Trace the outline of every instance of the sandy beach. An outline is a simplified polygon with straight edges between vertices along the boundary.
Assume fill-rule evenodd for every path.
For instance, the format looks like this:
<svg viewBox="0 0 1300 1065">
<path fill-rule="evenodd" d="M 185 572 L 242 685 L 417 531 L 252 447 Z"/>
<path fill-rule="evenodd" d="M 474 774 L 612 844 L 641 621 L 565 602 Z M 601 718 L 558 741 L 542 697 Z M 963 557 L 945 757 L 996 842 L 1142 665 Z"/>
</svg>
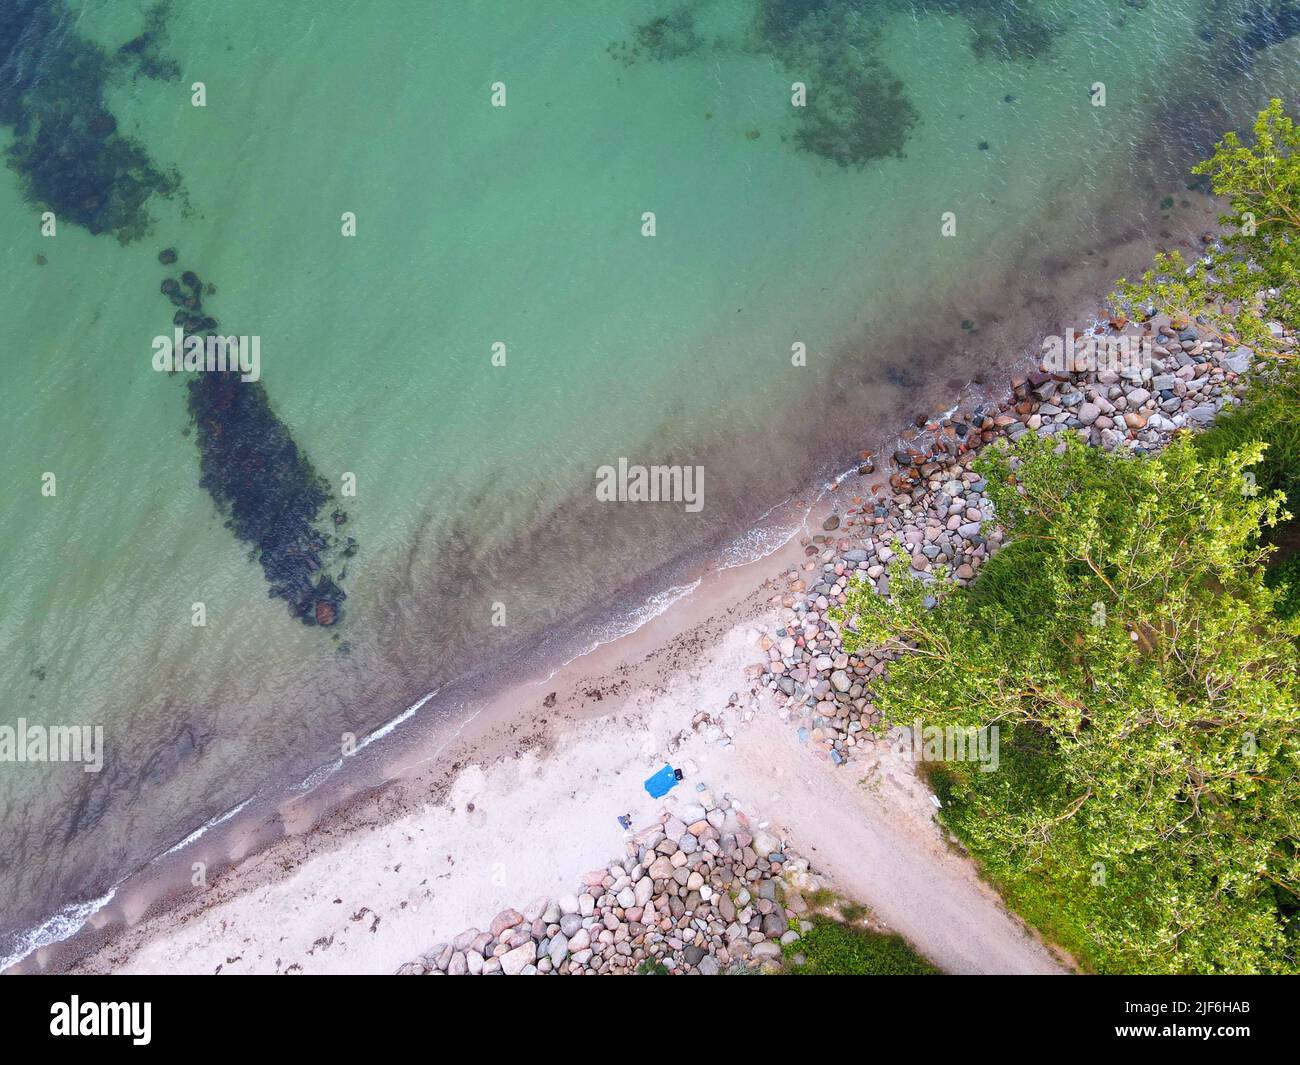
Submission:
<svg viewBox="0 0 1300 1065">
<path fill-rule="evenodd" d="M 517 687 L 481 713 L 473 728 L 431 761 L 426 754 L 389 767 L 396 779 L 323 820 L 239 862 L 204 889 L 191 892 L 157 915 L 144 915 L 72 967 L 82 972 L 271 973 L 391 972 L 414 955 L 521 900 L 562 895 L 582 871 L 600 867 L 619 852 L 626 834 L 616 817 L 630 813 L 634 827 L 652 820 L 661 804 L 648 795 L 641 782 L 667 760 L 736 797 L 751 818 L 784 832 L 841 889 L 948 972 L 1055 972 L 1064 965 L 1014 918 L 944 837 L 924 784 L 882 744 L 879 761 L 836 770 L 815 756 L 758 696 L 751 711 L 732 706 L 729 744 L 710 743 L 689 727 L 695 711 L 723 712 L 758 654 L 756 641 L 772 619 L 772 557 L 720 574 L 689 599 L 634 634 L 572 664 L 548 683 Z M 289 805 L 281 813 L 291 829 L 303 814 Z M 688 793 L 681 786 L 669 795 L 669 808 Z"/>
</svg>

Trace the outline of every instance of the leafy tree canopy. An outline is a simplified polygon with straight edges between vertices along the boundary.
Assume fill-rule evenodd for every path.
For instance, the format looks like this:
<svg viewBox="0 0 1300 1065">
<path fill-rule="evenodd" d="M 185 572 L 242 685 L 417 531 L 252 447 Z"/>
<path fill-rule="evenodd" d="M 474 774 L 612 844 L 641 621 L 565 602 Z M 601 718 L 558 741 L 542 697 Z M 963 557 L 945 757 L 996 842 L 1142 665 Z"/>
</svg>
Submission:
<svg viewBox="0 0 1300 1065">
<path fill-rule="evenodd" d="M 1012 449 L 992 449 L 978 461 L 1008 541 L 969 587 L 923 585 L 898 563 L 888 599 L 855 584 L 843 613 L 848 648 L 885 647 L 897 654 L 876 694 L 886 724 L 999 726 L 1003 768 L 987 774 L 967 765 L 944 766 L 949 819 L 1014 904 L 1101 970 L 1147 972 L 1294 971 L 1297 965 L 1291 918 L 1300 888 L 1300 779 L 1297 775 L 1300 705 L 1296 642 L 1300 623 L 1279 616 L 1276 593 L 1263 581 L 1260 530 L 1284 520 L 1283 494 L 1256 491 L 1246 473 L 1264 451 L 1257 442 L 1222 455 L 1208 455 L 1181 436 L 1156 458 L 1110 454 L 1069 439 L 1063 448 L 1028 434 Z"/>
</svg>

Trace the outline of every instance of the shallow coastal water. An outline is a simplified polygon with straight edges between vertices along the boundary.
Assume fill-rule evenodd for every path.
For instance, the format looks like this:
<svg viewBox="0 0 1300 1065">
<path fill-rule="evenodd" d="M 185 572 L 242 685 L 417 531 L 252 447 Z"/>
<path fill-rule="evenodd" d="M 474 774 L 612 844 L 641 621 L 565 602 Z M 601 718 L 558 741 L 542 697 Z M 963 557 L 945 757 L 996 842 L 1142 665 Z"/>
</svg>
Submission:
<svg viewBox="0 0 1300 1065">
<path fill-rule="evenodd" d="M 103 726 L 105 767 L 0 763 L 0 960 L 67 932 L 125 875 L 250 798 L 297 784 L 433 691 L 519 655 L 558 661 L 665 605 L 710 562 L 768 542 L 751 530 L 776 504 L 850 461 L 862 436 L 893 428 L 1063 326 L 1054 309 L 1127 265 L 1107 251 L 1156 244 L 1207 202 L 1183 172 L 1222 132 L 1295 83 L 1295 43 L 1200 0 L 1013 5 L 829 0 L 577 3 L 174 2 L 154 7 L 22 1 L 7 18 L 33 18 L 55 80 L 42 84 L 30 34 L 5 68 L 39 87 L 0 100 L 10 166 L 0 173 L 5 288 L 0 340 L 8 403 L 0 431 L 5 566 L 0 575 L 0 721 Z M 266 402 L 331 497 L 314 520 L 327 537 L 356 539 L 356 554 L 329 559 L 347 596 L 336 625 L 302 624 L 201 482 L 201 461 L 237 464 L 263 452 L 244 421 L 222 420 L 206 436 L 189 415 L 185 379 L 153 372 L 151 340 L 173 328 L 160 282 L 185 268 L 216 287 L 202 301 L 227 332 L 259 336 Z M 147 200 L 61 200 L 56 237 L 41 236 L 42 195 L 64 196 L 30 146 L 71 49 L 117 57 L 102 79 L 103 105 L 160 175 Z M 596 470 L 619 462 L 703 466 L 704 506 L 597 502 Z M 107 126 L 97 113 L 69 133 L 101 145 Z M 811 108 L 791 108 L 792 83 L 808 85 Z M 464 712 L 436 696 L 419 713 Z M 191 106 L 193 82 L 205 83 L 206 107 Z M 356 237 L 341 235 L 344 212 L 356 214 Z M 942 235 L 943 212 L 956 214 L 956 236 Z M 86 108 L 86 85 L 65 89 Z"/>
</svg>

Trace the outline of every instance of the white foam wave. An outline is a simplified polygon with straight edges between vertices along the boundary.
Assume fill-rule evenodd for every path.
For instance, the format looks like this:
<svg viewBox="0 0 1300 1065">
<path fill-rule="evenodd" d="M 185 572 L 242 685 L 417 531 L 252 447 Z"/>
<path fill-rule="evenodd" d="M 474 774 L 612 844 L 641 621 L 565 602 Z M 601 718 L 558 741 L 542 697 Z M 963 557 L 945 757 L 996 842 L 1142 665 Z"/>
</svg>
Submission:
<svg viewBox="0 0 1300 1065">
<path fill-rule="evenodd" d="M 724 570 L 749 565 L 773 554 L 803 530 L 804 524 L 802 519 L 798 524 L 783 526 L 754 527 L 734 540 L 722 551 L 720 569 Z"/>
<path fill-rule="evenodd" d="M 162 856 L 170 855 L 184 848 L 201 837 L 214 827 L 223 823 L 236 815 L 252 801 L 253 795 L 223 813 L 215 817 L 189 834 L 183 839 L 164 852 Z"/>
<path fill-rule="evenodd" d="M 16 964 L 35 951 L 54 943 L 60 942 L 76 934 L 94 914 L 110 903 L 122 881 L 120 881 L 100 898 L 70 905 L 33 928 L 19 934 L 15 942 L 15 950 L 8 956 L 0 959 L 0 971 Z M 200 838 L 213 828 L 233 818 L 253 801 L 253 795 L 208 821 L 157 857 L 164 857 L 179 851 Z"/>
<path fill-rule="evenodd" d="M 559 665 L 540 683 L 545 684 L 571 663 L 590 654 L 599 648 L 633 633 L 655 618 L 662 614 L 678 601 L 694 592 L 702 582 L 703 578 L 698 578 L 689 584 L 671 587 L 650 597 L 640 606 L 603 627 L 588 646 Z"/>
<path fill-rule="evenodd" d="M 438 688 L 429 692 L 396 716 L 366 735 L 356 746 L 350 758 L 372 743 L 386 736 L 412 716 L 442 689 Z M 291 790 L 299 792 L 309 792 L 342 768 L 346 761 L 343 756 L 332 762 L 317 768 L 295 787 Z"/>
<path fill-rule="evenodd" d="M 0 959 L 0 972 L 18 963 L 39 949 L 64 940 L 77 933 L 93 915 L 110 903 L 115 896 L 117 884 L 104 895 L 97 899 L 70 905 L 33 928 L 18 935 L 12 953 Z"/>
</svg>

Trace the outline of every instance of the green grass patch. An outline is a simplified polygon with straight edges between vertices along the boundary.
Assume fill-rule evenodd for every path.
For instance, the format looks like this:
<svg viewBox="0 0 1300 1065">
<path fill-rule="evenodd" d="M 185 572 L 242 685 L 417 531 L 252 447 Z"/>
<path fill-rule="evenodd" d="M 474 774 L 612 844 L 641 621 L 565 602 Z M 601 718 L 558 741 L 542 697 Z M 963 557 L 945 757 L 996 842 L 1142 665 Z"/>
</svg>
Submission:
<svg viewBox="0 0 1300 1065">
<path fill-rule="evenodd" d="M 1300 554 L 1294 554 L 1281 563 L 1268 569 L 1265 575 L 1265 583 L 1277 591 L 1279 596 L 1273 607 L 1280 618 L 1289 619 L 1300 615 Z"/>
<path fill-rule="evenodd" d="M 836 894 L 828 888 L 821 887 L 805 895 L 807 903 L 815 909 L 820 909 L 828 907 L 834 904 L 837 900 Z"/>
<path fill-rule="evenodd" d="M 939 975 L 940 971 L 917 954 L 901 936 L 884 934 L 851 927 L 826 918 L 814 918 L 812 930 L 798 940 L 782 948 L 787 961 L 800 953 L 807 958 L 802 966 L 792 964 L 789 971 L 798 975 Z"/>
</svg>

